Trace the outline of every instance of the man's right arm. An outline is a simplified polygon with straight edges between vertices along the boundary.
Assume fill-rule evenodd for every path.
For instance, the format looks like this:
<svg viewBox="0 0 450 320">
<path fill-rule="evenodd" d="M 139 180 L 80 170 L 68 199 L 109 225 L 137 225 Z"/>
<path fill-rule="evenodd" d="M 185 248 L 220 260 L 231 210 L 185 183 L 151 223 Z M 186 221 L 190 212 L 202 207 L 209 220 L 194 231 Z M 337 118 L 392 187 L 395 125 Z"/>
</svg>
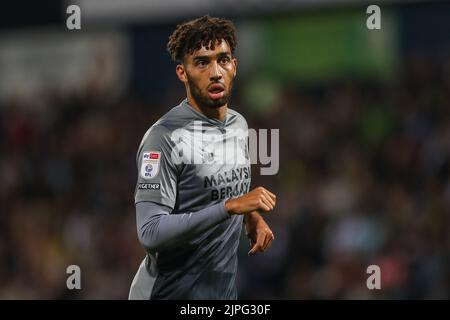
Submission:
<svg viewBox="0 0 450 320">
<path fill-rule="evenodd" d="M 200 210 L 194 213 L 170 214 L 171 208 L 152 202 L 140 202 L 136 204 L 136 213 L 138 237 L 141 244 L 147 249 L 151 251 L 161 251 L 188 241 L 208 229 L 229 218 L 230 215 L 225 208 L 224 201 Z"/>
<path fill-rule="evenodd" d="M 275 203 L 275 196 L 265 188 L 259 187 L 240 197 L 223 201 L 195 212 L 178 214 L 170 214 L 171 208 L 165 206 L 154 202 L 138 202 L 136 205 L 137 230 L 140 243 L 146 248 L 151 251 L 161 251 L 185 242 L 227 219 L 234 214 L 243 214 L 257 210 L 268 212 L 274 209 Z"/>
</svg>

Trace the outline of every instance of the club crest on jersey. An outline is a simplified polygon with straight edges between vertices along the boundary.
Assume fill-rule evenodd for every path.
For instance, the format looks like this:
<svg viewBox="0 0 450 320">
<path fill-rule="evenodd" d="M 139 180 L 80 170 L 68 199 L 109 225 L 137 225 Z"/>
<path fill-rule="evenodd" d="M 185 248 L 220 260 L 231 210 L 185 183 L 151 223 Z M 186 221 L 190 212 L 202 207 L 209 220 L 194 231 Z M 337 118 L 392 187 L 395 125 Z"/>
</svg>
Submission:
<svg viewBox="0 0 450 320">
<path fill-rule="evenodd" d="M 140 173 L 142 178 L 146 179 L 150 179 L 155 177 L 158 174 L 159 170 L 159 166 L 160 162 L 161 154 L 160 152 L 152 151 L 147 151 L 149 152 L 144 152 L 142 156 L 142 161 Z"/>
</svg>

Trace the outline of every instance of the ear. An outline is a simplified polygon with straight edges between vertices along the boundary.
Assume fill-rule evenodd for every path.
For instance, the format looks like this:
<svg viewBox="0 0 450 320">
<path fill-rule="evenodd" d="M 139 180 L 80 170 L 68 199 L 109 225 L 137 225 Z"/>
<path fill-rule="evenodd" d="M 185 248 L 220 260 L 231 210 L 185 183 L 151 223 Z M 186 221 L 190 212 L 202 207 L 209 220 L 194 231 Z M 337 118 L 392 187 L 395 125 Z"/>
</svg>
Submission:
<svg viewBox="0 0 450 320">
<path fill-rule="evenodd" d="M 179 63 L 176 67 L 176 73 L 180 81 L 181 81 L 185 83 L 187 82 L 187 78 L 185 69 L 184 65 L 180 64 Z"/>
<path fill-rule="evenodd" d="M 234 66 L 235 71 L 234 72 L 234 77 L 236 76 L 237 72 L 237 60 L 238 59 L 234 58 L 233 57 L 232 62 Z"/>
</svg>

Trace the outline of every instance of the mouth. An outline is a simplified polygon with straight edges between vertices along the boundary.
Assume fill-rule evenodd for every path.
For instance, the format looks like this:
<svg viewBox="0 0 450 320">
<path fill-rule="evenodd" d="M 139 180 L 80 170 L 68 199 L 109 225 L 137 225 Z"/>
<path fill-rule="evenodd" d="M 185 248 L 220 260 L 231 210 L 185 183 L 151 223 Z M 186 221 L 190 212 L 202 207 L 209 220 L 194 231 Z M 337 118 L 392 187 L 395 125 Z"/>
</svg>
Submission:
<svg viewBox="0 0 450 320">
<path fill-rule="evenodd" d="M 217 84 L 212 84 L 208 89 L 208 95 L 212 100 L 216 100 L 221 98 L 224 96 L 225 90 L 224 86 L 222 84 L 216 83 Z"/>
</svg>

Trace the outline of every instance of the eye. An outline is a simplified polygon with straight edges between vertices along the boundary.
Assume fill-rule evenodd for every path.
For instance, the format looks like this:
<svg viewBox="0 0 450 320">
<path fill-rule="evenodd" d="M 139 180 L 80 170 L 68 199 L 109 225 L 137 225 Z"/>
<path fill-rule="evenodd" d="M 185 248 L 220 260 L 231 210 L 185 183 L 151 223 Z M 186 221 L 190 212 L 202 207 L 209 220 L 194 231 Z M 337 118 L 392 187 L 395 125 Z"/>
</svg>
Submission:
<svg viewBox="0 0 450 320">
<path fill-rule="evenodd" d="M 229 63 L 230 62 L 230 58 L 227 56 L 220 58 L 219 62 L 223 64 Z"/>
<path fill-rule="evenodd" d="M 197 60 L 196 65 L 202 67 L 206 66 L 208 63 L 206 60 L 200 59 L 202 60 Z"/>
</svg>

